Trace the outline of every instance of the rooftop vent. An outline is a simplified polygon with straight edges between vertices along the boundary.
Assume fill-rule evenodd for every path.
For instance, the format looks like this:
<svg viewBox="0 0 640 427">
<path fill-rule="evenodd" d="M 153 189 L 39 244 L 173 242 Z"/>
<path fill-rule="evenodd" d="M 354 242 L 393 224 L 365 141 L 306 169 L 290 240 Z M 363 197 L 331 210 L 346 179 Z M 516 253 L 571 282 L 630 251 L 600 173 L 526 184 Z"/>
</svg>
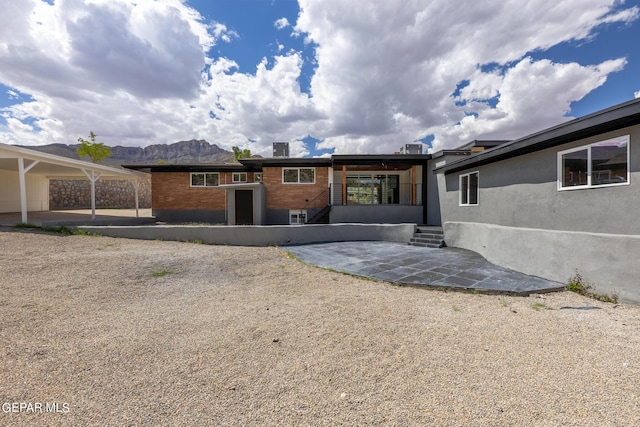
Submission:
<svg viewBox="0 0 640 427">
<path fill-rule="evenodd" d="M 401 147 L 400 152 L 402 154 L 422 154 L 422 144 L 405 144 L 405 145 Z"/>
<path fill-rule="evenodd" d="M 273 157 L 288 158 L 289 156 L 289 143 L 287 142 L 274 142 L 273 145 Z"/>
</svg>

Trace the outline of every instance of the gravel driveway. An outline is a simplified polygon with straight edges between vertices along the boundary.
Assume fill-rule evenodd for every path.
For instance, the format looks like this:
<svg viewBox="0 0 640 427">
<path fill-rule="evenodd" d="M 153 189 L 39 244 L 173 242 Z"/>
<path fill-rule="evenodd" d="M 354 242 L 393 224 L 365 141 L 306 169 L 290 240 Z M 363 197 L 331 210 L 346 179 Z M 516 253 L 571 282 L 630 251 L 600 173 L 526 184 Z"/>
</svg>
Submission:
<svg viewBox="0 0 640 427">
<path fill-rule="evenodd" d="M 640 306 L 603 304 L 568 292 L 527 297 L 463 294 L 393 286 L 307 266 L 275 247 L 257 248 L 32 233 L 5 228 L 0 233 L 0 425 L 102 426 L 309 425 L 435 425 L 466 426 L 528 425 L 631 426 L 640 424 Z"/>
</svg>

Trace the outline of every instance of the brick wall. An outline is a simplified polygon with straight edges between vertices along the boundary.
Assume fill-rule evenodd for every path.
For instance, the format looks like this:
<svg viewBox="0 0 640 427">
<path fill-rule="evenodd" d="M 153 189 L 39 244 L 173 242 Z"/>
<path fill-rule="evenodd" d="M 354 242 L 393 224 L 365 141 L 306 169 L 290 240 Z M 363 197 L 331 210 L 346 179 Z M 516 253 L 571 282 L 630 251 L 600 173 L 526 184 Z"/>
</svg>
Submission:
<svg viewBox="0 0 640 427">
<path fill-rule="evenodd" d="M 282 167 L 265 167 L 263 170 L 263 182 L 266 187 L 267 209 L 302 209 L 308 203 L 327 190 L 329 186 L 328 167 L 315 167 L 315 184 L 283 184 L 282 179 Z M 323 206 L 328 205 L 328 191 L 317 202 Z"/>
<path fill-rule="evenodd" d="M 190 172 L 153 172 L 152 177 L 152 209 L 225 210 L 225 190 L 218 187 L 190 187 Z M 302 209 L 309 202 L 325 191 L 325 193 L 317 202 L 319 208 L 328 205 L 328 167 L 316 168 L 315 175 L 315 184 L 282 184 L 282 167 L 265 167 L 263 171 L 263 183 L 266 188 L 267 209 Z M 219 172 L 219 184 L 232 184 L 232 172 Z M 254 182 L 253 173 L 248 173 L 247 182 Z"/>
<path fill-rule="evenodd" d="M 152 175 L 152 205 L 153 209 L 173 209 L 177 210 L 181 209 L 190 210 L 225 210 L 225 190 L 218 187 L 190 187 L 191 172 L 154 172 Z M 219 172 L 219 184 L 232 184 L 232 172 Z M 247 182 L 253 182 L 253 173 L 248 173 Z"/>
</svg>

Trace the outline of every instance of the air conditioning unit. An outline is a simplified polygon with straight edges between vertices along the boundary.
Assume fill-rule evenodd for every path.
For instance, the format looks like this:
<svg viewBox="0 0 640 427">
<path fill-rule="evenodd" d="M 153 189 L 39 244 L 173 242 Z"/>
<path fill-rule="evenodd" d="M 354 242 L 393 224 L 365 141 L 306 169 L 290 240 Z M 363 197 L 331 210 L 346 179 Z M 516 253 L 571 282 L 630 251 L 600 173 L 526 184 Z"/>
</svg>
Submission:
<svg viewBox="0 0 640 427">
<path fill-rule="evenodd" d="M 422 154 L 422 144 L 405 144 L 402 148 L 401 146 L 400 153 L 403 154 Z"/>
<path fill-rule="evenodd" d="M 289 143 L 287 142 L 274 142 L 273 145 L 273 157 L 283 157 L 288 158 L 289 156 Z"/>
</svg>

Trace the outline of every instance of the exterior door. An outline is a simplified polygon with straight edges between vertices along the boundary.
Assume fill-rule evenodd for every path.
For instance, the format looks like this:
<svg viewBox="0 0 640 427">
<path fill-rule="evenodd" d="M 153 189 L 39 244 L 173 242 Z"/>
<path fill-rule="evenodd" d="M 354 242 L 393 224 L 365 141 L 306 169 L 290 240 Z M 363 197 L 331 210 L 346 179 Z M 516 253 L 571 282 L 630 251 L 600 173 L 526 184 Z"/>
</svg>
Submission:
<svg viewBox="0 0 640 427">
<path fill-rule="evenodd" d="M 253 190 L 235 190 L 235 225 L 253 225 Z"/>
</svg>

